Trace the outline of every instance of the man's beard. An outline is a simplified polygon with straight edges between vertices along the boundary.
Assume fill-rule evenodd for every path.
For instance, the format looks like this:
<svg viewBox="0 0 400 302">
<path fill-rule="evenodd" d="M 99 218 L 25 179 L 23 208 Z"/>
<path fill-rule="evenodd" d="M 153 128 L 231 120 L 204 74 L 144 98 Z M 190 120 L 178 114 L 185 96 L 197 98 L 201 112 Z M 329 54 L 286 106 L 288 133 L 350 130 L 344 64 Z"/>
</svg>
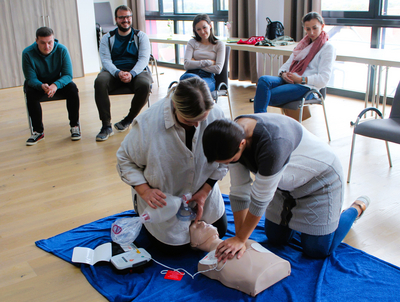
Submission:
<svg viewBox="0 0 400 302">
<path fill-rule="evenodd" d="M 127 28 L 122 27 L 120 24 L 117 24 L 119 30 L 123 32 L 126 32 L 130 30 L 131 28 L 131 26 L 130 26 Z"/>
</svg>

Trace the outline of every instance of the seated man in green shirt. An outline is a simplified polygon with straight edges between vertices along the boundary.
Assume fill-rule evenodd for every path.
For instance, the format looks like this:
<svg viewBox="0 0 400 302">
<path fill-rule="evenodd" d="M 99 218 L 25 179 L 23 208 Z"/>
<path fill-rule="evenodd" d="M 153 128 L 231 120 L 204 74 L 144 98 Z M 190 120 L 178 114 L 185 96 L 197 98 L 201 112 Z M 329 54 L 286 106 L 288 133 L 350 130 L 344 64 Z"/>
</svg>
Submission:
<svg viewBox="0 0 400 302">
<path fill-rule="evenodd" d="M 36 30 L 36 41 L 31 45 L 24 49 L 22 56 L 22 66 L 25 78 L 24 89 L 26 94 L 28 111 L 32 122 L 33 133 L 26 143 L 28 145 L 34 145 L 39 141 L 44 139 L 44 128 L 42 120 L 42 111 L 40 103 L 40 99 L 45 95 L 49 98 L 53 97 L 57 91 L 66 97 L 67 107 L 70 124 L 71 140 L 81 140 L 81 135 L 79 121 L 79 98 L 78 89 L 76 85 L 72 80 L 73 75 L 71 59 L 67 48 L 54 39 L 54 33 L 52 29 L 47 27 L 42 27 Z"/>
<path fill-rule="evenodd" d="M 128 129 L 133 120 L 139 113 L 148 100 L 151 91 L 152 77 L 148 65 L 150 54 L 150 42 L 147 35 L 143 32 L 132 28 L 132 10 L 123 4 L 115 9 L 115 20 L 118 28 L 104 35 L 101 41 L 100 48 L 100 56 L 103 68 L 95 80 L 95 99 L 102 125 L 100 132 L 96 137 L 96 141 L 104 141 L 114 134 L 111 125 L 111 118 L 109 93 L 118 88 L 125 85 L 134 93 L 131 103 L 130 109 L 126 117 L 119 122 L 115 123 L 114 126 L 118 131 L 124 131 Z"/>
</svg>

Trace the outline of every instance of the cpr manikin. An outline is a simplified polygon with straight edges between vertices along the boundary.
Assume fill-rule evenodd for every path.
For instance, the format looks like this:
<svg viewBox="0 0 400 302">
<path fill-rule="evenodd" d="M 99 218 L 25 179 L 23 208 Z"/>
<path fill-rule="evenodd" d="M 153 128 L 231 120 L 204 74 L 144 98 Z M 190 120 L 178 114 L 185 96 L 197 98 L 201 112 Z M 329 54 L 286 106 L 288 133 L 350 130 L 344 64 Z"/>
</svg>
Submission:
<svg viewBox="0 0 400 302">
<path fill-rule="evenodd" d="M 210 253 L 199 262 L 198 266 L 198 270 L 208 277 L 219 281 L 226 286 L 232 288 L 237 289 L 252 296 L 256 295 L 277 282 L 290 275 L 291 270 L 290 263 L 274 254 L 253 240 L 247 240 L 246 245 L 246 251 L 240 259 L 234 258 L 227 260 L 225 264 L 222 262 L 218 263 L 216 259 L 214 260 L 212 256 L 217 246 L 223 241 L 218 236 L 217 229 L 213 226 L 202 221 L 190 225 L 190 230 L 191 246 Z"/>
</svg>

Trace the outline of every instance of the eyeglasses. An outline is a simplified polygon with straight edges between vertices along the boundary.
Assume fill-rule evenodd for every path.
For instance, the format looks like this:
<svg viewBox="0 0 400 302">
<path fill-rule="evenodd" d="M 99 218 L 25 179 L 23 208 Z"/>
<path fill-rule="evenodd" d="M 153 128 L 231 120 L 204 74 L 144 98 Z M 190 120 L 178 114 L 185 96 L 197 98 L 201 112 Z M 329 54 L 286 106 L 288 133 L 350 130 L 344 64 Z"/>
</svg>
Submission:
<svg viewBox="0 0 400 302">
<path fill-rule="evenodd" d="M 116 17 L 120 20 L 128 19 L 132 18 L 132 15 L 127 15 L 125 16 L 118 16 Z"/>
</svg>

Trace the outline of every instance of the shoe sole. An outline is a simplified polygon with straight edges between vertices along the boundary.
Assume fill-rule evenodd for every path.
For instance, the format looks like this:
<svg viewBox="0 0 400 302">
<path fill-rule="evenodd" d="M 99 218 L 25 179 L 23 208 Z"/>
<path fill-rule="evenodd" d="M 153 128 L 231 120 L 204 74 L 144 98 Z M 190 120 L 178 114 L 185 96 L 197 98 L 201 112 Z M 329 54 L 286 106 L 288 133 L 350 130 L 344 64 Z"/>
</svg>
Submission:
<svg viewBox="0 0 400 302">
<path fill-rule="evenodd" d="M 76 141 L 81 139 L 81 136 L 77 137 L 71 137 L 72 142 L 73 141 Z"/>
<path fill-rule="evenodd" d="M 44 140 L 44 137 L 42 138 L 41 139 L 36 141 L 37 142 L 26 142 L 27 147 L 28 146 L 31 146 L 36 145 L 39 141 Z"/>
<path fill-rule="evenodd" d="M 129 126 L 125 128 L 122 130 L 117 127 L 115 123 L 114 126 L 114 127 L 117 131 L 122 132 L 127 131 L 125 130 L 129 129 Z"/>
<path fill-rule="evenodd" d="M 104 141 L 108 139 L 109 137 L 114 135 L 114 132 L 111 132 L 108 136 L 103 139 L 101 138 L 96 137 L 96 141 Z"/>
</svg>

